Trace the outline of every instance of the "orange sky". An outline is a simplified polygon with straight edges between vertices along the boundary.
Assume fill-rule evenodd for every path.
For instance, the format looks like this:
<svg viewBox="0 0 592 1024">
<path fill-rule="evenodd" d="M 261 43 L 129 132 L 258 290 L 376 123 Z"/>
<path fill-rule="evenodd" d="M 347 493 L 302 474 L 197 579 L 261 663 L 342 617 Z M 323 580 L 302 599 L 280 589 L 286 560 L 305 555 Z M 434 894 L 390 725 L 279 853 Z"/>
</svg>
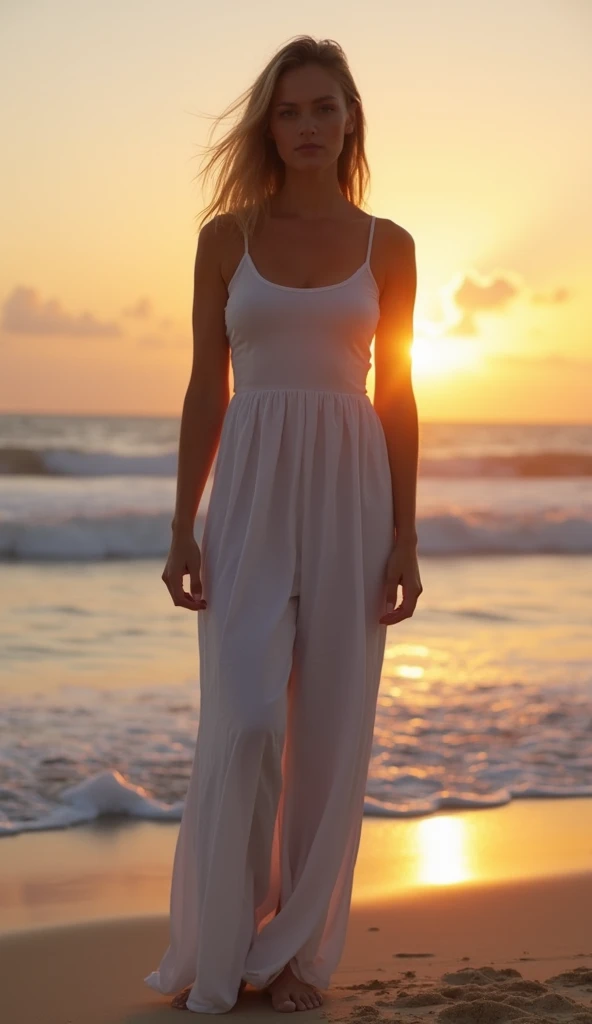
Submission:
<svg viewBox="0 0 592 1024">
<path fill-rule="evenodd" d="M 194 180 L 209 123 L 200 113 L 217 113 L 247 86 L 277 47 L 299 32 L 335 38 L 344 46 L 365 104 L 372 183 L 368 210 L 402 224 L 415 237 L 418 265 L 413 381 L 422 420 L 589 422 L 592 387 L 591 314 L 592 144 L 590 131 L 592 5 L 585 0 L 416 1 L 412 4 L 367 0 L 362 14 L 329 0 L 319 15 L 318 4 L 303 0 L 296 13 L 256 1 L 244 6 L 220 0 L 210 14 L 188 0 L 162 5 L 84 5 L 58 0 L 52 4 L 9 5 L 1 14 L 0 104 L 4 127 L 0 293 L 0 411 L 179 414 L 191 364 L 191 305 L 196 216 L 202 200 Z"/>
</svg>

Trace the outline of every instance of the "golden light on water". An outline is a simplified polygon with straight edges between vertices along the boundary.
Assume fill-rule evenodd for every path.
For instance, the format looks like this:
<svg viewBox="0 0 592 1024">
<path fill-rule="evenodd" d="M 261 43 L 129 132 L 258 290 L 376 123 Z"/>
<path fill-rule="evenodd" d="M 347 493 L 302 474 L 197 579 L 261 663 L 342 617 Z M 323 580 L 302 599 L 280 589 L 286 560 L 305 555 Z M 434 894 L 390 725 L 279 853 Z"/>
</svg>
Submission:
<svg viewBox="0 0 592 1024">
<path fill-rule="evenodd" d="M 422 666 L 405 664 L 399 664 L 395 671 L 395 675 L 406 678 L 413 679 L 418 679 L 422 677 L 425 671 Z"/>
</svg>

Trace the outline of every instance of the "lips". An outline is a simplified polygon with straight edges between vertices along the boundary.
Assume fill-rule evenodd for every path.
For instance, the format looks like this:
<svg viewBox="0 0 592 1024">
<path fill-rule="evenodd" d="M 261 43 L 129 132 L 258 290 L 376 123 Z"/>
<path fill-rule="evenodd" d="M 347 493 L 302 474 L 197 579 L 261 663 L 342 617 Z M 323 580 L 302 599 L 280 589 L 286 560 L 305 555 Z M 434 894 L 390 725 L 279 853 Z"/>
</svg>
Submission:
<svg viewBox="0 0 592 1024">
<path fill-rule="evenodd" d="M 319 145 L 315 144 L 304 144 L 295 148 L 297 148 L 297 150 L 319 150 L 317 149 L 323 148 Z"/>
</svg>

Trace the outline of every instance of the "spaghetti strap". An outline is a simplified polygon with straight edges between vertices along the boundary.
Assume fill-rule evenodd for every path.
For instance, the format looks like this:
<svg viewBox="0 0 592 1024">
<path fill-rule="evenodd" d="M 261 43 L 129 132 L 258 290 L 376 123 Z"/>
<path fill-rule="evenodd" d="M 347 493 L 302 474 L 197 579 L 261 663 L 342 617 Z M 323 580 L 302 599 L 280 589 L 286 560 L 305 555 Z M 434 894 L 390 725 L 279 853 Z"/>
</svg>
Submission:
<svg viewBox="0 0 592 1024">
<path fill-rule="evenodd" d="M 370 259 L 373 237 L 376 217 L 372 215 L 370 228 L 368 245 L 366 257 L 365 264 L 369 263 Z"/>
</svg>

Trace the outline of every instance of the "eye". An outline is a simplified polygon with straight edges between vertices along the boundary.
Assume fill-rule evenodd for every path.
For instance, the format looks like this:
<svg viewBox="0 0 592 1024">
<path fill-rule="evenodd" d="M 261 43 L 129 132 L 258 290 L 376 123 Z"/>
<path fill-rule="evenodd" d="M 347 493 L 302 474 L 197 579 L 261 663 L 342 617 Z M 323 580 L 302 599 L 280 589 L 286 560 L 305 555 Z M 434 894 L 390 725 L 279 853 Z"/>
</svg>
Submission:
<svg viewBox="0 0 592 1024">
<path fill-rule="evenodd" d="M 280 115 L 279 113 L 280 118 L 287 114 L 291 114 L 295 112 L 294 111 L 289 109 L 287 109 L 280 111 Z"/>
<path fill-rule="evenodd" d="M 335 107 L 331 105 L 322 105 L 320 109 L 323 110 L 335 111 Z"/>
</svg>

